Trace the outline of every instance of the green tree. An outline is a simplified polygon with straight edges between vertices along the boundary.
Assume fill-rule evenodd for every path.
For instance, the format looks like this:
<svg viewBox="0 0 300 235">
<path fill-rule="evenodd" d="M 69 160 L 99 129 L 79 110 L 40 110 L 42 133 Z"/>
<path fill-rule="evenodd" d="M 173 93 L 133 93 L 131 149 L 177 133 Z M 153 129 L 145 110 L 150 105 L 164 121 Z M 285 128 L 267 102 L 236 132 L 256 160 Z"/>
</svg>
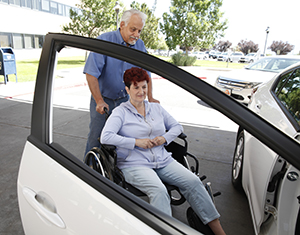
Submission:
<svg viewBox="0 0 300 235">
<path fill-rule="evenodd" d="M 77 11 L 72 9 L 70 11 L 70 16 L 71 22 L 67 24 L 62 26 L 63 32 L 70 33 L 83 36 L 92 37 L 97 37 L 100 33 L 115 29 L 116 25 L 116 13 L 114 9 L 115 4 L 117 0 L 81 0 L 81 4 L 76 4 L 76 7 L 81 10 Z"/>
<path fill-rule="evenodd" d="M 166 42 L 170 50 L 173 49 L 178 45 L 185 48 L 195 47 L 196 46 L 200 48 L 208 48 L 215 44 L 215 40 L 223 36 L 224 31 L 227 27 L 227 20 L 222 21 L 223 13 L 219 11 L 222 4 L 222 0 L 171 0 L 170 15 L 165 12 L 163 15 L 163 24 L 160 24 L 161 29 L 166 37 Z"/>
<path fill-rule="evenodd" d="M 135 2 L 132 2 L 130 6 L 133 8 L 138 10 L 146 14 L 147 15 L 147 19 L 145 23 L 145 25 L 141 33 L 140 37 L 144 42 L 146 48 L 156 49 L 155 47 L 158 43 L 159 39 L 158 35 L 159 18 L 156 18 L 153 13 L 148 7 L 145 3 L 141 4 L 138 3 L 134 1 Z"/>
</svg>

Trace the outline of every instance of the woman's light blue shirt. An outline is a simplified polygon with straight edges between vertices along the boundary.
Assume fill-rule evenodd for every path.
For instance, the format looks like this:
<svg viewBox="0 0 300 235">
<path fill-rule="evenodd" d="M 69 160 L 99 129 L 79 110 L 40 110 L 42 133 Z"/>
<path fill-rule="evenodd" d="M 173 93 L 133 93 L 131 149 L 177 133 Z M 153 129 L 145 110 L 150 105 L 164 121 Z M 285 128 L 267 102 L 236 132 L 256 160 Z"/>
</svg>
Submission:
<svg viewBox="0 0 300 235">
<path fill-rule="evenodd" d="M 118 148 L 116 149 L 118 158 L 117 162 L 119 169 L 135 166 L 145 166 L 153 169 L 164 167 L 173 161 L 171 153 L 167 152 L 163 145 L 157 146 L 150 149 L 145 149 L 135 146 L 135 140 L 147 138 L 152 139 L 158 136 L 163 136 L 166 140 L 166 145 L 173 141 L 183 130 L 182 126 L 158 103 L 151 103 L 145 101 L 146 116 L 145 117 L 139 114 L 133 105 L 128 100 L 113 110 L 104 127 L 101 136 L 101 144 L 107 144 L 114 145 Z"/>
</svg>

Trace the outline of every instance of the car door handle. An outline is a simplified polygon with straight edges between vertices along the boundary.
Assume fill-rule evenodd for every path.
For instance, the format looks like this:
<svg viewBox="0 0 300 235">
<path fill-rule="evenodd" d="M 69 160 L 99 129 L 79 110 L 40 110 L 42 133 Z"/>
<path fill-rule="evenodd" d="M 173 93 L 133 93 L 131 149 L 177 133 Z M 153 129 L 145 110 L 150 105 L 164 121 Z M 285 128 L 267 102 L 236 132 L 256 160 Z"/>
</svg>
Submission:
<svg viewBox="0 0 300 235">
<path fill-rule="evenodd" d="M 36 212 L 37 212 L 44 218 L 51 223 L 62 229 L 66 228 L 64 221 L 61 218 L 57 213 L 57 211 L 53 201 L 46 193 L 42 192 L 36 193 L 32 190 L 28 188 L 24 187 L 26 188 L 23 188 L 23 194 L 28 203 L 33 207 Z"/>
</svg>

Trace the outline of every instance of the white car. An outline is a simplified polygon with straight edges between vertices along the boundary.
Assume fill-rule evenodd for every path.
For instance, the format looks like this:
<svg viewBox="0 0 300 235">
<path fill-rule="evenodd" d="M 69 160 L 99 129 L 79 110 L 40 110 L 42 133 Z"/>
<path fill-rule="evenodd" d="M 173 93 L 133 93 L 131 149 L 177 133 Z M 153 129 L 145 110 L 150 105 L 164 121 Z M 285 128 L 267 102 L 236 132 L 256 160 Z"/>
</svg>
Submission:
<svg viewBox="0 0 300 235">
<path fill-rule="evenodd" d="M 279 72 L 291 65 L 296 63 L 300 61 L 300 56 L 276 56 L 274 57 L 266 57 L 259 60 L 249 65 L 242 69 L 238 69 L 225 72 L 221 75 L 219 75 L 215 83 L 215 87 L 221 90 L 233 98 L 242 103 L 246 105 L 248 104 L 251 96 L 252 89 L 260 84 L 269 80 L 275 76 Z"/>
<path fill-rule="evenodd" d="M 253 53 L 248 53 L 247 55 L 240 58 L 239 62 L 244 63 L 252 63 L 258 60 L 262 57 L 264 57 L 264 55 L 263 54 Z"/>
<path fill-rule="evenodd" d="M 131 193 L 118 184 L 95 171 L 83 162 L 83 154 L 86 141 L 86 133 L 82 133 L 82 129 L 88 128 L 88 111 L 79 109 L 84 98 L 80 94 L 73 96 L 76 102 L 76 111 L 67 106 L 56 106 L 56 100 L 61 99 L 61 86 L 72 86 L 72 84 L 61 84 L 57 87 L 53 84 L 57 82 L 56 76 L 59 71 L 55 70 L 60 55 L 62 56 L 70 50 L 76 48 L 83 54 L 91 51 L 113 57 L 146 69 L 180 86 L 222 113 L 246 130 L 290 162 L 300 170 L 300 162 L 299 157 L 300 145 L 295 143 L 290 137 L 267 123 L 257 115 L 244 106 L 235 101 L 206 82 L 179 68 L 154 56 L 117 44 L 96 39 L 64 34 L 50 34 L 46 35 L 38 70 L 32 109 L 30 134 L 26 141 L 19 169 L 17 185 L 20 216 L 25 234 L 61 235 L 104 234 L 176 234 L 200 234 L 196 230 L 174 218 L 167 215 Z M 73 79 L 78 79 L 81 74 L 76 68 L 70 75 Z M 61 114 L 70 119 L 62 121 Z"/>
<path fill-rule="evenodd" d="M 241 126 L 237 134 L 236 145 L 233 159 L 232 170 L 232 182 L 235 187 L 239 189 L 243 188 L 247 196 L 255 230 L 255 234 L 290 235 L 300 234 L 300 189 L 299 170 L 294 167 L 291 161 L 284 159 L 282 155 L 278 154 L 267 147 L 247 131 Z M 251 110 L 259 115 L 288 135 L 298 143 L 300 140 L 300 63 L 297 64 L 282 72 L 268 82 L 258 87 L 248 106 Z M 279 145 L 284 145 L 284 142 L 278 142 Z M 276 138 L 271 135 L 270 138 Z"/>
<path fill-rule="evenodd" d="M 228 60 L 229 58 L 229 62 L 233 62 L 237 63 L 241 60 L 239 59 L 245 55 L 241 52 L 234 52 L 229 56 Z"/>
<path fill-rule="evenodd" d="M 197 51 L 199 52 L 194 52 L 193 51 L 192 56 L 196 56 L 198 58 L 196 59 L 202 60 L 206 60 L 207 58 L 207 54 L 205 52 L 201 52 Z"/>
<path fill-rule="evenodd" d="M 227 62 L 229 57 L 229 53 L 227 52 L 222 52 L 219 56 L 218 54 L 217 60 L 219 61 L 223 61 Z"/>
</svg>

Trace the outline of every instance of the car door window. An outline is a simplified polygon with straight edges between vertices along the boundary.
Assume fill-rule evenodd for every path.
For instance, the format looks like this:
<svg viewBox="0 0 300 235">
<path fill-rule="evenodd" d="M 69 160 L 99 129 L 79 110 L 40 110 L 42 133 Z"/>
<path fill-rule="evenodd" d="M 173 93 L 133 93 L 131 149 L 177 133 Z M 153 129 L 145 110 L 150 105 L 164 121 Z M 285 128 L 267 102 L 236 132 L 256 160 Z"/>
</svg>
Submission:
<svg viewBox="0 0 300 235">
<path fill-rule="evenodd" d="M 283 76 L 282 76 L 275 89 L 275 93 L 277 97 L 281 104 L 281 107 L 287 111 L 289 113 L 293 123 L 296 123 L 298 128 L 297 128 L 299 131 L 300 117 L 300 69 L 298 69 L 293 72 L 288 73 Z"/>
</svg>

